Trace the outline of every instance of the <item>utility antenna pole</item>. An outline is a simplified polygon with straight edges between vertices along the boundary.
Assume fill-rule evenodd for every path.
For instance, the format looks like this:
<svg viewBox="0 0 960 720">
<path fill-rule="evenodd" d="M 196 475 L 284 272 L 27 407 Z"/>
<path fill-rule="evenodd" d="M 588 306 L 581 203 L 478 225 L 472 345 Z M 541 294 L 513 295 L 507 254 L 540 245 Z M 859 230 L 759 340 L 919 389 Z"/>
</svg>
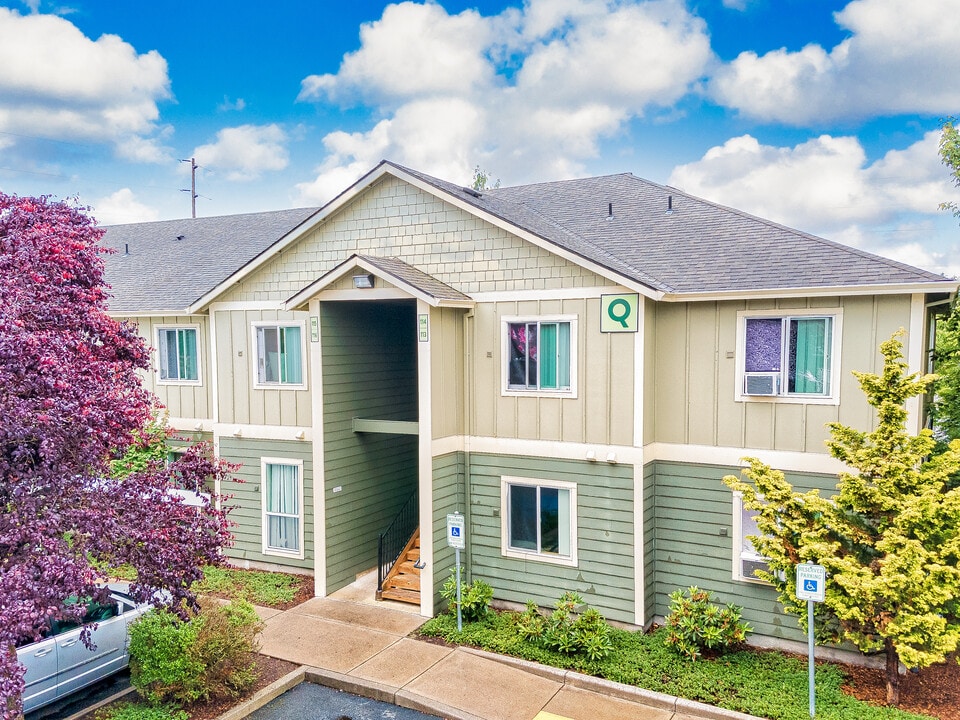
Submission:
<svg viewBox="0 0 960 720">
<path fill-rule="evenodd" d="M 181 189 L 182 192 L 189 192 L 191 196 L 191 204 L 192 212 L 191 217 L 195 219 L 196 217 L 196 200 L 198 196 L 196 192 L 196 171 L 198 168 L 194 158 L 188 159 L 181 159 L 180 162 L 189 162 L 191 165 L 191 186 L 190 190 L 185 189 Z"/>
</svg>

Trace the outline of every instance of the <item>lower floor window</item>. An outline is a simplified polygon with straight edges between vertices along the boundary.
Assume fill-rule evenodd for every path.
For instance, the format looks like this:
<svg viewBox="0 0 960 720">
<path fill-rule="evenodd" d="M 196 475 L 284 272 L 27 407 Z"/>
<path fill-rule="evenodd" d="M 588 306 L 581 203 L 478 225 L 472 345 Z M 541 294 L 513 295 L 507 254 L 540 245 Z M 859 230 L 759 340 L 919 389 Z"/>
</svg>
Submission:
<svg viewBox="0 0 960 720">
<path fill-rule="evenodd" d="M 576 564 L 576 484 L 504 477 L 502 481 L 502 516 L 504 524 L 503 553 L 509 556 L 536 556 L 540 559 L 567 564 Z"/>
<path fill-rule="evenodd" d="M 302 475 L 302 464 L 298 461 L 288 462 L 263 459 L 263 509 L 264 521 L 263 536 L 264 552 L 290 554 L 302 557 L 303 529 L 302 496 L 303 492 Z"/>
<path fill-rule="evenodd" d="M 743 505 L 742 496 L 735 492 L 733 505 L 734 519 L 734 579 L 762 582 L 756 575 L 754 571 L 769 571 L 769 567 L 766 557 L 758 553 L 749 537 L 761 535 L 756 522 L 756 512 L 748 509 Z"/>
</svg>

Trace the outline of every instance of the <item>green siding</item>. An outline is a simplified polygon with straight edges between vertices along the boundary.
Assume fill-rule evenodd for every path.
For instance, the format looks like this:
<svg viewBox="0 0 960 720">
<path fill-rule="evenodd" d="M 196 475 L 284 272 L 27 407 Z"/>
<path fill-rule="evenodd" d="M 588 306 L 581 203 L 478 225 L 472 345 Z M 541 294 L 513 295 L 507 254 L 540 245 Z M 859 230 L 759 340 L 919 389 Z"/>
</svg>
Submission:
<svg viewBox="0 0 960 720">
<path fill-rule="evenodd" d="M 655 614 L 665 616 L 669 611 L 669 592 L 694 585 L 713 591 L 719 603 L 734 603 L 743 607 L 744 618 L 750 622 L 757 634 L 802 641 L 805 637 L 795 618 L 784 613 L 772 588 L 763 584 L 734 580 L 732 574 L 733 495 L 721 480 L 727 474 L 739 475 L 741 469 L 702 465 L 656 462 L 646 467 L 654 466 L 655 504 L 654 512 Z M 831 475 L 787 473 L 788 480 L 801 490 L 816 487 L 829 492 L 836 486 L 837 478 Z"/>
<path fill-rule="evenodd" d="M 644 583 L 643 616 L 646 623 L 650 622 L 655 613 L 656 593 L 656 564 L 655 560 L 656 536 L 655 528 L 656 524 L 656 479 L 655 464 L 651 463 L 643 467 L 643 519 Z"/>
<path fill-rule="evenodd" d="M 235 544 L 225 552 L 229 558 L 270 563 L 292 567 L 312 570 L 314 566 L 314 537 L 312 443 L 306 442 L 222 437 L 220 441 L 220 456 L 230 462 L 240 464 L 240 468 L 233 474 L 243 482 L 225 482 L 221 488 L 224 494 L 233 496 L 226 504 L 235 506 L 229 518 L 238 525 L 234 528 Z M 277 555 L 263 555 L 262 550 L 262 534 L 261 461 L 263 457 L 303 460 L 304 560 Z"/>
<path fill-rule="evenodd" d="M 376 566 L 378 538 L 417 486 L 418 436 L 353 432 L 353 418 L 417 422 L 418 417 L 415 306 L 411 301 L 388 302 L 322 303 L 320 309 L 323 378 L 325 503 L 326 513 L 327 591 L 332 592 L 354 581 L 357 574 Z"/>
<path fill-rule="evenodd" d="M 174 435 L 167 440 L 167 445 L 170 450 L 181 452 L 185 450 L 189 447 L 198 443 L 208 443 L 212 448 L 213 438 L 212 433 L 196 432 L 189 432 L 177 431 Z M 214 491 L 214 480 L 208 479 L 204 485 L 204 491 L 211 493 Z"/>
<path fill-rule="evenodd" d="M 464 483 L 464 453 L 457 452 L 433 458 L 433 520 L 434 576 L 434 602 L 438 612 L 446 609 L 439 595 L 439 590 L 450 574 L 455 565 L 455 551 L 446 544 L 446 515 L 458 511 L 466 514 Z M 471 564 L 466 555 L 466 551 L 461 551 L 461 561 L 468 573 L 467 578 L 470 579 L 469 571 Z M 470 538 L 468 537 L 466 546 L 470 547 Z"/>
<path fill-rule="evenodd" d="M 480 578 L 493 585 L 497 599 L 523 603 L 531 599 L 544 606 L 552 606 L 563 591 L 576 590 L 590 604 L 611 619 L 634 623 L 634 551 L 633 466 L 527 457 L 470 454 L 470 509 L 468 542 L 471 550 L 471 576 Z M 577 483 L 578 567 L 504 557 L 501 553 L 501 479 L 504 475 Z"/>
</svg>

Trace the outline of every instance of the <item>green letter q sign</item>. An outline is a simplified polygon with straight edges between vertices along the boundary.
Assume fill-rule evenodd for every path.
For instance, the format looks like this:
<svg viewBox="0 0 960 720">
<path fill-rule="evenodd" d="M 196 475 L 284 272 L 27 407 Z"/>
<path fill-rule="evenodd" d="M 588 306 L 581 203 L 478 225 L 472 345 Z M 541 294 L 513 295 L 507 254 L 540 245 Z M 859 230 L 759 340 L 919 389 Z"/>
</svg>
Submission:
<svg viewBox="0 0 960 720">
<path fill-rule="evenodd" d="M 615 295 L 601 295 L 601 307 L 600 330 L 604 333 L 627 332 L 637 332 L 639 327 L 639 294 L 617 294 Z"/>
</svg>

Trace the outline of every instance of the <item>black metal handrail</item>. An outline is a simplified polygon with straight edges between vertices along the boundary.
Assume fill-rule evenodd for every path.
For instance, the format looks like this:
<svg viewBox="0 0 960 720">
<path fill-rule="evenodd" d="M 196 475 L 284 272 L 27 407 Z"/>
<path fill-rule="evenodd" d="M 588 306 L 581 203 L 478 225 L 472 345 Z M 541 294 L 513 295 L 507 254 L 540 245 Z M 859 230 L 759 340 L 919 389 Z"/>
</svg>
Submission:
<svg viewBox="0 0 960 720">
<path fill-rule="evenodd" d="M 384 532 L 378 536 L 378 573 L 377 596 L 379 598 L 387 575 L 400 556 L 409 540 L 419 523 L 419 514 L 418 491 L 415 490 L 405 503 Z"/>
</svg>

